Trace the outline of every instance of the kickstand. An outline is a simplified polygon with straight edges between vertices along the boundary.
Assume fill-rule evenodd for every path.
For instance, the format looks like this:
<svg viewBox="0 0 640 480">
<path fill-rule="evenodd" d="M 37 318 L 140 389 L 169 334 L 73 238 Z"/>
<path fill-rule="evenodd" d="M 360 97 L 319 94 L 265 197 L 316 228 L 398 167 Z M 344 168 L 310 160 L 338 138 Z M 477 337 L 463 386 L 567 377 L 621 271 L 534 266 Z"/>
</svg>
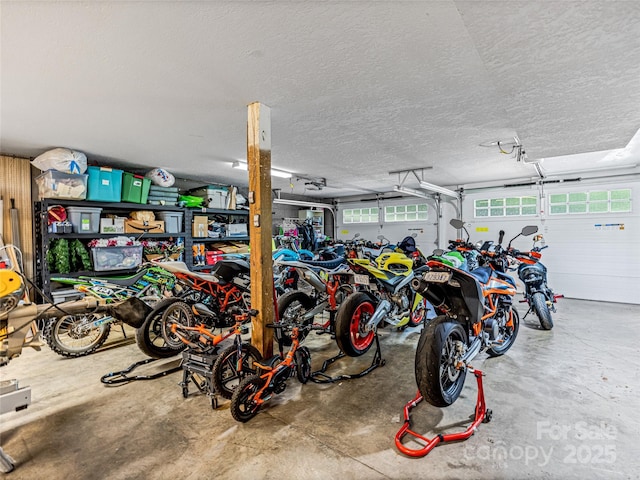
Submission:
<svg viewBox="0 0 640 480">
<path fill-rule="evenodd" d="M 402 427 L 397 433 L 395 437 L 395 443 L 397 448 L 403 453 L 409 456 L 416 457 L 425 457 L 436 446 L 440 443 L 465 440 L 474 434 L 480 423 L 488 423 L 492 417 L 492 411 L 486 408 L 482 379 L 483 373 L 468 366 L 468 370 L 474 374 L 477 380 L 478 392 L 475 410 L 475 417 L 471 425 L 463 432 L 447 434 L 439 434 L 435 437 L 431 439 L 425 437 L 411 430 L 410 411 L 424 399 L 418 391 L 414 399 L 407 403 L 404 408 L 404 415 L 405 419 Z M 422 448 L 412 449 L 402 443 L 402 439 L 407 434 L 412 436 L 426 443 Z"/>
<path fill-rule="evenodd" d="M 181 370 L 182 366 L 167 368 L 169 369 L 150 375 L 143 375 L 130 377 L 126 375 L 138 367 L 152 362 L 159 359 L 149 358 L 134 363 L 125 369 L 120 371 L 108 373 L 102 376 L 100 380 L 103 384 L 112 385 L 133 382 L 131 381 L 146 380 L 153 380 Z"/>
<path fill-rule="evenodd" d="M 341 350 L 337 355 L 324 361 L 321 369 L 311 373 L 310 380 L 316 383 L 332 383 L 343 380 L 360 378 L 368 374 L 375 369 L 385 365 L 385 361 L 381 356 L 381 351 L 378 334 L 376 332 L 375 337 L 375 344 L 376 346 L 374 356 L 371 365 L 361 372 L 354 374 L 345 374 L 332 377 L 326 374 L 325 373 L 329 366 L 340 359 L 346 356 Z"/>
</svg>

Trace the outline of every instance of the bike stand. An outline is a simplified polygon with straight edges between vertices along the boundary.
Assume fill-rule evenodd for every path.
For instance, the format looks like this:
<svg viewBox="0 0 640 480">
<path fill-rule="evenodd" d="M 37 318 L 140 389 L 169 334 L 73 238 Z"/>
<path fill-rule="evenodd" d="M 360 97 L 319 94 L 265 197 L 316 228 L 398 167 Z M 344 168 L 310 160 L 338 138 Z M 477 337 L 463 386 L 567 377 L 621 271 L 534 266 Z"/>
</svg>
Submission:
<svg viewBox="0 0 640 480">
<path fill-rule="evenodd" d="M 341 350 L 339 354 L 324 361 L 321 369 L 311 373 L 310 380 L 315 383 L 332 383 L 343 380 L 361 378 L 380 366 L 384 366 L 386 362 L 381 356 L 381 352 L 378 334 L 376 332 L 375 337 L 375 343 L 376 347 L 373 359 L 371 365 L 361 372 L 354 374 L 345 374 L 332 377 L 326 374 L 325 373 L 329 366 L 335 362 L 346 356 Z"/>
<path fill-rule="evenodd" d="M 173 367 L 163 371 L 150 375 L 142 375 L 130 377 L 126 375 L 138 367 L 158 360 L 154 358 L 149 358 L 144 360 L 133 363 L 130 366 L 123 370 L 115 372 L 111 372 L 102 376 L 100 380 L 103 384 L 110 385 L 121 384 L 141 380 L 151 380 L 165 376 L 178 371 L 182 368 L 181 366 Z"/>
<path fill-rule="evenodd" d="M 181 368 L 183 369 L 183 381 L 179 384 L 182 388 L 182 393 L 184 398 L 188 398 L 189 394 L 189 383 L 192 382 L 200 392 L 210 397 L 212 409 L 217 409 L 218 405 L 218 401 L 215 389 L 213 383 L 213 365 L 219 354 L 203 353 L 194 353 L 187 350 L 182 353 L 183 359 Z"/>
<path fill-rule="evenodd" d="M 432 449 L 441 443 L 458 441 L 462 441 L 467 439 L 474 434 L 480 423 L 488 423 L 492 417 L 492 411 L 486 408 L 482 380 L 483 372 L 468 366 L 468 371 L 472 372 L 476 377 L 478 388 L 478 392 L 475 410 L 475 417 L 471 425 L 463 432 L 447 434 L 439 434 L 435 437 L 431 439 L 425 437 L 411 430 L 410 411 L 424 399 L 418 391 L 415 398 L 406 404 L 404 408 L 404 415 L 405 419 L 402 427 L 395 436 L 395 443 L 397 448 L 403 453 L 412 457 L 423 457 L 430 453 Z M 422 448 L 412 449 L 402 443 L 402 439 L 407 434 L 412 436 L 419 440 L 426 442 Z"/>
</svg>

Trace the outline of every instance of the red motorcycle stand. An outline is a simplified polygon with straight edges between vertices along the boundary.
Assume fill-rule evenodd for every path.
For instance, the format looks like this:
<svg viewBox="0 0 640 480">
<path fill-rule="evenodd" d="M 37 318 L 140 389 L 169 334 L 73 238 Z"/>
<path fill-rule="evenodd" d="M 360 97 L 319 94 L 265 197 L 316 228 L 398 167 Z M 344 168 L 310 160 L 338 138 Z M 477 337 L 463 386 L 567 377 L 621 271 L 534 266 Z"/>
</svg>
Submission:
<svg viewBox="0 0 640 480">
<path fill-rule="evenodd" d="M 430 453 L 432 449 L 441 443 L 458 441 L 462 441 L 467 439 L 474 434 L 480 423 L 488 423 L 492 417 L 492 411 L 486 408 L 482 379 L 483 374 L 482 371 L 474 369 L 470 366 L 465 367 L 476 376 L 478 388 L 474 422 L 463 432 L 447 434 L 439 434 L 435 437 L 431 439 L 425 437 L 411 430 L 410 411 L 424 399 L 418 391 L 415 398 L 406 404 L 404 408 L 404 415 L 405 419 L 402 427 L 397 433 L 395 437 L 395 443 L 397 448 L 403 453 L 409 456 L 416 457 L 423 457 Z M 402 439 L 407 434 L 412 436 L 419 440 L 425 442 L 424 448 L 412 449 L 402 443 Z"/>
</svg>

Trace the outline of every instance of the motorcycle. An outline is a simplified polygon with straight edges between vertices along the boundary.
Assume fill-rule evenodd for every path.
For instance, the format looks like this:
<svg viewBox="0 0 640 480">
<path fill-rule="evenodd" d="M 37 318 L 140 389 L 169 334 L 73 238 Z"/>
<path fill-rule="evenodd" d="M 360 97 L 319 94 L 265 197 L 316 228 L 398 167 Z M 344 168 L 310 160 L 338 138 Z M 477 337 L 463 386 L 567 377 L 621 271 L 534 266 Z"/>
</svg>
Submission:
<svg viewBox="0 0 640 480">
<path fill-rule="evenodd" d="M 516 293 L 516 282 L 504 272 L 510 246 L 505 251 L 501 246 L 505 232 L 501 231 L 497 247 L 486 241 L 483 257 L 484 265 L 469 272 L 435 261 L 428 262 L 430 270 L 414 278 L 411 283 L 412 289 L 432 303 L 439 315 L 422 330 L 415 356 L 415 377 L 420 393 L 428 402 L 437 407 L 445 407 L 454 403 L 462 391 L 469 362 L 483 350 L 490 356 L 500 356 L 507 352 L 515 341 L 519 327 L 518 311 L 513 306 L 513 299 Z M 526 226 L 519 235 L 531 235 L 539 229 L 535 226 Z M 459 229 L 463 227 L 463 221 L 454 219 L 449 223 Z"/>
<path fill-rule="evenodd" d="M 329 320 L 322 324 L 313 327 L 323 332 L 334 333 L 335 313 L 338 307 L 346 297 L 354 291 L 353 278 L 353 273 L 347 266 L 346 259 L 340 258 L 335 260 L 323 261 L 306 261 L 302 260 L 295 262 L 279 261 L 275 263 L 281 268 L 287 268 L 296 272 L 312 289 L 309 293 L 299 290 L 292 290 L 279 297 L 277 303 L 280 320 L 287 324 L 302 326 L 312 325 L 314 320 L 315 316 L 325 311 L 329 311 Z M 288 329 L 275 329 L 276 335 L 282 335 L 285 346 L 291 345 L 291 339 Z M 300 330 L 300 335 L 306 335 L 307 330 Z"/>
<path fill-rule="evenodd" d="M 344 300 L 337 312 L 335 326 L 336 341 L 342 352 L 349 356 L 356 357 L 365 354 L 373 344 L 377 327 L 383 321 L 396 327 L 417 326 L 425 319 L 427 310 L 422 296 L 417 296 L 410 287 L 412 280 L 423 269 L 412 270 L 413 260 L 401 253 L 389 252 L 381 254 L 372 264 L 368 259 L 349 258 L 348 262 L 354 273 L 354 282 L 358 288 Z"/>
<path fill-rule="evenodd" d="M 130 276 L 106 277 L 52 277 L 51 281 L 69 285 L 86 296 L 94 297 L 108 303 L 120 302 L 134 296 L 151 307 L 160 300 L 173 294 L 176 280 L 175 276 L 165 269 L 149 263 L 142 265 L 136 273 Z M 43 329 L 42 336 L 52 350 L 61 356 L 70 357 L 78 357 L 90 354 L 103 345 L 109 335 L 112 325 L 124 322 L 107 312 L 88 311 L 78 313 L 71 313 L 57 317 L 46 323 Z"/>
<path fill-rule="evenodd" d="M 233 326 L 238 310 L 244 312 L 250 310 L 250 282 L 249 265 L 245 260 L 236 260 L 222 260 L 213 265 L 210 274 L 190 271 L 184 262 L 166 262 L 161 265 L 174 275 L 178 284 L 182 289 L 182 293 L 157 305 L 136 332 L 136 340 L 140 349 L 149 356 L 156 358 L 165 358 L 175 355 L 187 347 L 185 343 L 169 328 L 175 322 L 191 328 L 197 323 L 212 328 L 224 328 Z"/>
<path fill-rule="evenodd" d="M 547 269 L 540 261 L 541 256 L 540 252 L 549 246 L 535 247 L 535 243 L 543 237 L 539 235 L 534 237 L 534 246 L 530 252 L 523 252 L 512 249 L 509 253 L 514 256 L 519 263 L 517 270 L 519 278 L 523 282 L 525 287 L 524 298 L 529 308 L 523 319 L 532 311 L 536 314 L 543 329 L 548 330 L 553 329 L 553 321 L 551 312 L 555 312 L 555 305 L 557 297 L 547 285 Z"/>
</svg>

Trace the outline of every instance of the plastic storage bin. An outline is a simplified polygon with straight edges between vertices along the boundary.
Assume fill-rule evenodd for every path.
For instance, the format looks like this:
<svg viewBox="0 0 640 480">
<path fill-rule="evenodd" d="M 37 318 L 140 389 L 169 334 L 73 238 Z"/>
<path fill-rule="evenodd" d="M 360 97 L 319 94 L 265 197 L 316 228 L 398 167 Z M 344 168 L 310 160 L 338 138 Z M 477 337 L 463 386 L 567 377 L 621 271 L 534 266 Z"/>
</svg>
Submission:
<svg viewBox="0 0 640 480">
<path fill-rule="evenodd" d="M 122 179 L 122 187 L 121 198 L 122 202 L 146 204 L 151 184 L 150 180 L 140 175 L 135 175 L 128 172 L 123 172 Z"/>
<path fill-rule="evenodd" d="M 135 268 L 141 264 L 143 256 L 143 246 L 127 246 L 105 247 L 95 247 L 91 249 L 92 258 L 95 271 L 103 271 L 129 269 Z"/>
<path fill-rule="evenodd" d="M 36 182 L 38 189 L 40 198 L 57 198 L 64 199 L 85 200 L 87 193 L 87 179 L 88 175 L 84 174 L 69 174 L 53 170 L 48 170 L 37 177 Z"/>
<path fill-rule="evenodd" d="M 88 169 L 88 183 L 87 200 L 107 202 L 121 202 L 122 180 L 123 171 L 104 167 L 96 167 L 90 166 Z"/>
<path fill-rule="evenodd" d="M 99 233 L 100 227 L 100 215 L 103 208 L 85 207 L 70 207 L 72 206 L 66 208 L 69 221 L 73 224 L 73 233 Z"/>
<path fill-rule="evenodd" d="M 179 233 L 183 232 L 182 224 L 183 222 L 183 212 L 155 212 L 156 217 L 157 217 L 165 222 L 165 233 Z"/>
</svg>

